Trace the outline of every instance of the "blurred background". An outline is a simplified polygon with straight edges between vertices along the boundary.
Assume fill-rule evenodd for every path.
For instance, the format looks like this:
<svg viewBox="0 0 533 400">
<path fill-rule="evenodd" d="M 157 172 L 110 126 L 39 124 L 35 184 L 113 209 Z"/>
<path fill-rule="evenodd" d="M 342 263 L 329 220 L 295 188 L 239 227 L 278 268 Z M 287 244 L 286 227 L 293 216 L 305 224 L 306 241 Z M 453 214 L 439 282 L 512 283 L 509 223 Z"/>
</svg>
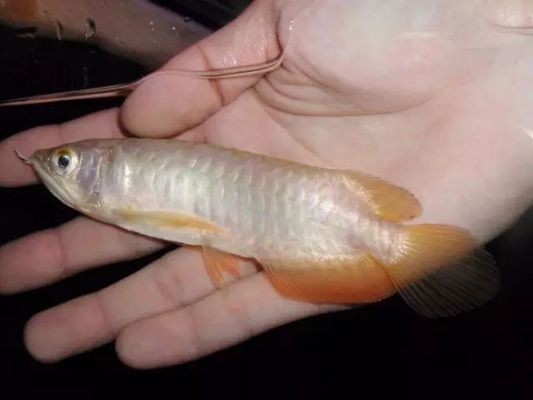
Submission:
<svg viewBox="0 0 533 400">
<path fill-rule="evenodd" d="M 112 344 L 53 365 L 41 365 L 28 355 L 22 342 L 24 324 L 35 313 L 70 299 L 109 285 L 141 268 L 162 253 L 124 264 L 116 264 L 86 272 L 53 285 L 12 296 L 0 296 L 0 381 L 4 393 L 9 386 L 18 395 L 33 394 L 94 399 L 117 389 L 122 396 L 139 393 L 176 398 L 206 398 L 215 395 L 234 398 L 358 398 L 407 395 L 411 398 L 493 398 L 520 399 L 533 398 L 533 212 L 531 212 L 488 246 L 502 270 L 503 289 L 495 301 L 482 308 L 452 319 L 429 321 L 415 316 L 400 299 L 395 297 L 376 305 L 302 320 L 272 330 L 241 344 L 185 365 L 147 371 L 130 370 L 118 361 Z M 162 64 L 174 54 L 229 22 L 245 8 L 249 0 L 170 0 L 166 1 L 40 0 L 49 6 L 37 13 L 30 8 L 36 1 L 0 1 L 0 99 L 126 82 L 136 79 Z M 14 189 L 0 189 L 0 245 L 34 231 L 58 225 L 72 218 L 76 213 L 62 205 L 41 185 Z M 34 126 L 65 121 L 99 110 L 119 105 L 123 99 L 103 99 L 0 109 L 0 139 Z"/>
</svg>

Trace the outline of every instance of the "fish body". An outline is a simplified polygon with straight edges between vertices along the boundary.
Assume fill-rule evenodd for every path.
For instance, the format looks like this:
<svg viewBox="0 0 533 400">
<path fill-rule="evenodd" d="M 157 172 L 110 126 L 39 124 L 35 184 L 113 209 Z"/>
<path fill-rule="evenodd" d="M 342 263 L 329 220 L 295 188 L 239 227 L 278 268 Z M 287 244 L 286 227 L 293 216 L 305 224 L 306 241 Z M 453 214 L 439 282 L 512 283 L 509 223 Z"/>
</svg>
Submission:
<svg viewBox="0 0 533 400">
<path fill-rule="evenodd" d="M 209 244 L 218 249 L 245 257 L 269 258 L 275 255 L 284 258 L 309 256 L 313 257 L 346 256 L 352 253 L 356 241 L 385 257 L 386 250 L 379 239 L 385 232 L 394 230 L 393 225 L 373 219 L 357 186 L 343 175 L 329 170 L 302 166 L 244 152 L 237 152 L 205 144 L 171 140 L 132 140 L 107 142 L 106 153 L 102 159 L 93 161 L 98 179 L 88 178 L 93 182 L 91 202 L 102 211 L 92 211 L 125 228 L 167 240 L 194 245 Z M 114 211 L 124 207 L 139 213 L 157 212 L 172 215 L 180 214 L 193 220 L 202 220 L 214 227 L 207 229 L 185 226 L 179 229 L 175 226 L 142 225 L 134 218 L 121 218 Z"/>
<path fill-rule="evenodd" d="M 36 152 L 29 160 L 48 189 L 64 203 L 91 217 L 144 235 L 202 248 L 205 263 L 213 280 L 220 286 L 224 272 L 238 275 L 233 256 L 254 259 L 260 264 L 276 289 L 284 296 L 307 301 L 339 303 L 366 303 L 380 300 L 398 292 L 418 312 L 427 316 L 451 315 L 479 305 L 493 297 L 498 288 L 497 270 L 485 251 L 480 252 L 471 236 L 460 228 L 442 225 L 407 225 L 408 221 L 421 214 L 421 206 L 411 193 L 376 177 L 353 171 L 320 168 L 247 152 L 200 143 L 170 139 L 131 139 L 88 140 Z"/>
</svg>

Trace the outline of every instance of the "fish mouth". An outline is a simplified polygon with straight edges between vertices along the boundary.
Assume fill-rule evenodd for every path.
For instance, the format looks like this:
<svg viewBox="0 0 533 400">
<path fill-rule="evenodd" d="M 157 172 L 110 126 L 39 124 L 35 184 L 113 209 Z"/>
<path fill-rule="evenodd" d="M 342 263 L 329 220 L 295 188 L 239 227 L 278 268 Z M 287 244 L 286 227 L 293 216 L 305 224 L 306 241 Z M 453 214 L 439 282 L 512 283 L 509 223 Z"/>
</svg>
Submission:
<svg viewBox="0 0 533 400">
<path fill-rule="evenodd" d="M 72 197 L 67 190 L 64 189 L 53 177 L 48 169 L 43 165 L 46 165 L 46 161 L 36 153 L 30 157 L 22 159 L 25 162 L 33 167 L 37 175 L 45 186 L 55 197 L 66 205 L 72 208 L 77 208 L 74 204 L 73 198 Z"/>
</svg>

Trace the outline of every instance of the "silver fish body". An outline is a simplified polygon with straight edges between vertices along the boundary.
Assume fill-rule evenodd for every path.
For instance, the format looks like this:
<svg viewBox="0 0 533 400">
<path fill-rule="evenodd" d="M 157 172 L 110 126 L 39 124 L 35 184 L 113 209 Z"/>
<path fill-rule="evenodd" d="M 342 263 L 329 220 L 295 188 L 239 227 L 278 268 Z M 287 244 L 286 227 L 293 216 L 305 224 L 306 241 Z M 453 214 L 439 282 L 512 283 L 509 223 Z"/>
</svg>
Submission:
<svg viewBox="0 0 533 400">
<path fill-rule="evenodd" d="M 93 155 L 92 164 L 81 178 L 91 190 L 90 211 L 93 216 L 100 216 L 129 230 L 171 241 L 193 245 L 208 245 L 223 251 L 257 259 L 276 257 L 294 259 L 324 257 L 347 257 L 367 248 L 385 255 L 395 231 L 394 225 L 374 218 L 363 200 L 361 192 L 340 172 L 295 164 L 254 154 L 217 147 L 206 144 L 172 140 L 129 139 L 106 142 L 97 158 Z M 180 214 L 208 221 L 220 227 L 221 231 L 200 230 L 192 228 L 160 227 L 151 224 L 143 225 L 118 219 L 113 211 L 124 208 L 144 212 L 156 211 L 171 214 Z M 86 142 L 87 147 L 96 144 Z"/>
</svg>

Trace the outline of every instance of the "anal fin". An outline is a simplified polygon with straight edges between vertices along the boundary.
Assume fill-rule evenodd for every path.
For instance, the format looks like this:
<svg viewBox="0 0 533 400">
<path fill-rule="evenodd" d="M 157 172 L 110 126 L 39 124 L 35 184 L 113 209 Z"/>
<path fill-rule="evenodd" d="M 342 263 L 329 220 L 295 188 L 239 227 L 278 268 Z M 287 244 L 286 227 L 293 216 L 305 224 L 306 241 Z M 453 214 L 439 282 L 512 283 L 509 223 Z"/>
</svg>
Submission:
<svg viewBox="0 0 533 400">
<path fill-rule="evenodd" d="M 345 257 L 338 259 L 315 259 L 288 261 L 264 260 L 260 261 L 270 281 L 276 290 L 283 296 L 302 301 L 322 303 L 338 303 L 342 304 L 375 302 L 393 294 L 394 287 L 384 267 L 373 257 L 366 252 L 357 256 Z"/>
</svg>

